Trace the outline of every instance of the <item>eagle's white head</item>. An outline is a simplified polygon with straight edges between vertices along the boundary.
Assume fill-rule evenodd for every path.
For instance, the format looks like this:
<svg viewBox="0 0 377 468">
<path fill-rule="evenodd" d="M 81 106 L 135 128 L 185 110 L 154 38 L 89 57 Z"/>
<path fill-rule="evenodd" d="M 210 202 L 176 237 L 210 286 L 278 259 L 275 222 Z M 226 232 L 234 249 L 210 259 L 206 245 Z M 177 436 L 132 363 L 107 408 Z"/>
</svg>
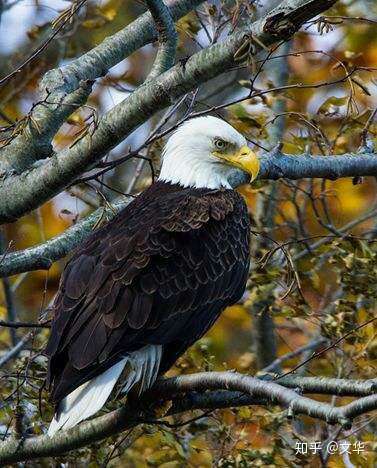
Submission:
<svg viewBox="0 0 377 468">
<path fill-rule="evenodd" d="M 234 188 L 257 177 L 259 170 L 259 160 L 248 146 L 245 137 L 226 122 L 216 117 L 208 116 L 191 119 L 187 121 L 178 128 L 168 140 L 163 152 L 163 160 L 159 180 L 179 184 L 184 187 L 205 188 L 216 189 L 221 187 Z"/>
</svg>

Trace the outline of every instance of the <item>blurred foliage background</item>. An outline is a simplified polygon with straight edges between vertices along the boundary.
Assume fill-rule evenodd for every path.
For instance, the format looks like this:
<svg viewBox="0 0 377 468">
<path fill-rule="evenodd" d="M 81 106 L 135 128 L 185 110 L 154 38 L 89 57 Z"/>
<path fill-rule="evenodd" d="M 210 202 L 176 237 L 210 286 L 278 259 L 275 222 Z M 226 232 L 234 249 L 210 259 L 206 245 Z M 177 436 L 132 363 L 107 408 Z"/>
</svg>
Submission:
<svg viewBox="0 0 377 468">
<path fill-rule="evenodd" d="M 367 379 L 376 377 L 377 353 L 377 322 L 361 325 L 376 316 L 377 294 L 376 234 L 377 230 L 376 182 L 375 178 L 331 181 L 317 180 L 262 182 L 242 189 L 254 224 L 252 239 L 253 264 L 248 289 L 241 304 L 228 308 L 213 329 L 180 360 L 170 374 L 233 369 L 253 375 L 264 370 L 269 358 L 298 350 L 297 355 L 272 368 L 272 372 L 286 372 L 301 364 L 297 371 L 303 375 Z M 259 57 L 190 94 L 162 128 L 167 129 L 189 112 L 230 103 L 218 112 L 254 142 L 257 153 L 281 143 L 285 152 L 296 154 L 307 152 L 331 156 L 358 150 L 363 143 L 377 142 L 377 127 L 373 120 L 377 103 L 377 7 L 374 1 L 350 0 L 340 1 L 324 17 L 308 23 L 291 42 L 278 48 L 269 61 Z M 40 467 L 64 461 L 68 466 L 99 465 L 138 467 L 283 466 L 376 467 L 376 414 L 360 417 L 349 432 L 339 434 L 336 429 L 305 418 L 289 422 L 280 408 L 253 407 L 218 411 L 185 425 L 190 416 L 175 417 L 176 428 L 150 425 L 53 461 L 37 462 Z M 145 12 L 145 6 L 139 1 L 88 1 L 63 32 L 31 63 L 0 91 L 0 137 L 5 145 L 8 131 L 18 132 L 20 122 L 38 98 L 37 87 L 42 74 L 86 52 Z M 120 196 L 137 193 L 152 182 L 150 167 L 136 157 L 85 183 L 77 184 L 42 207 L 3 229 L 3 250 L 18 250 L 41 243 L 58 234 L 95 209 Z M 13 342 L 30 333 L 26 349 L 0 369 L 0 437 L 21 429 L 29 434 L 43 433 L 52 415 L 47 393 L 39 390 L 45 376 L 45 360 L 41 353 L 49 331 L 0 328 L 0 352 L 6 354 Z M 49 37 L 71 2 L 58 0 L 0 1 L 0 70 L 3 77 Z M 144 79 L 153 61 L 156 46 L 148 45 L 127 58 L 96 83 L 88 105 L 73 114 L 53 142 L 57 149 L 70 145 L 95 119 L 128 95 Z M 227 1 L 206 3 L 178 22 L 179 42 L 178 58 L 182 58 L 222 38 L 234 25 L 257 18 L 269 2 Z M 54 296 L 65 260 L 56 262 L 49 270 L 18 275 L 4 281 L 0 296 L 0 318 L 9 320 L 9 303 L 3 291 L 10 293 L 16 320 L 37 321 Z M 113 162 L 134 150 L 151 159 L 158 173 L 159 154 L 165 138 L 144 145 L 163 117 L 159 114 L 111 152 L 106 159 Z M 351 454 L 335 454 L 327 458 L 314 453 L 296 454 L 296 442 L 324 441 L 328 439 L 350 440 Z M 314 351 L 343 336 L 337 347 L 305 363 Z M 246 99 L 254 74 L 253 89 L 267 92 L 252 99 Z M 269 340 L 274 323 L 276 344 L 260 338 L 261 325 Z M 319 397 L 342 405 L 351 399 Z M 365 444 L 359 454 L 355 448 L 358 440 Z M 299 350 L 308 343 L 317 343 L 307 350 Z"/>
</svg>

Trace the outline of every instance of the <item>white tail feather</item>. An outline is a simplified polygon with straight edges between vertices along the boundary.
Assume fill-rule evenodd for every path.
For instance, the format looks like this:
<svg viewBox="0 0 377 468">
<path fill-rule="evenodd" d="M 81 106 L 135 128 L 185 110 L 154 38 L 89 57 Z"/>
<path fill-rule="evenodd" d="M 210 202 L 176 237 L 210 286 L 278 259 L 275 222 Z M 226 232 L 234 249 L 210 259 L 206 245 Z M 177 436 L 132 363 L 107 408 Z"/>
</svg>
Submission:
<svg viewBox="0 0 377 468">
<path fill-rule="evenodd" d="M 123 371 L 124 383 L 120 393 L 127 394 L 135 384 L 139 384 L 139 394 L 146 389 L 152 386 L 157 377 L 162 354 L 162 346 L 158 345 L 148 345 L 135 352 L 130 353 L 117 363 L 93 379 L 83 384 L 72 392 L 60 402 L 58 412 L 52 420 L 48 430 L 48 435 L 53 436 L 58 430 L 71 428 L 80 422 L 92 416 L 102 408 L 108 399 Z"/>
</svg>

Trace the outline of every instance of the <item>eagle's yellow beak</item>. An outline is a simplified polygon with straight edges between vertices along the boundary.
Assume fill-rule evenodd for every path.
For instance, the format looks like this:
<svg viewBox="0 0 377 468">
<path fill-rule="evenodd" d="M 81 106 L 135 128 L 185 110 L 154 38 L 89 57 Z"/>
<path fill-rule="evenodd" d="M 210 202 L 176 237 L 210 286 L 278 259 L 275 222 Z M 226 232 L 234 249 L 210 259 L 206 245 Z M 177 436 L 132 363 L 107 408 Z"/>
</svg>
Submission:
<svg viewBox="0 0 377 468">
<path fill-rule="evenodd" d="M 242 146 L 238 151 L 232 154 L 227 153 L 229 154 L 218 156 L 222 159 L 226 160 L 228 164 L 239 168 L 248 173 L 251 177 L 251 182 L 255 180 L 258 175 L 260 168 L 260 162 L 258 158 L 254 152 L 250 148 L 246 146 Z"/>
<path fill-rule="evenodd" d="M 230 159 L 235 166 L 240 168 L 246 172 L 251 176 L 251 182 L 255 180 L 258 175 L 260 168 L 260 162 L 258 158 L 254 152 L 247 146 L 240 147 L 240 150 Z"/>
</svg>

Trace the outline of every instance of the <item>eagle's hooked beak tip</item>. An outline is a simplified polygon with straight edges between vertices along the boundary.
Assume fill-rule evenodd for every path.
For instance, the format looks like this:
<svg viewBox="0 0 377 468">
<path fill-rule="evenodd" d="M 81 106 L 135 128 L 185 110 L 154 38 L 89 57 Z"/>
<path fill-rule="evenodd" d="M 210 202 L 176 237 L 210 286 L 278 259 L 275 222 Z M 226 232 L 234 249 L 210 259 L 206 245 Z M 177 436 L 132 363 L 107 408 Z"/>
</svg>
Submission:
<svg viewBox="0 0 377 468">
<path fill-rule="evenodd" d="M 260 163 L 259 159 L 255 153 L 247 146 L 242 146 L 234 158 L 236 165 L 249 174 L 251 178 L 252 183 L 257 177 L 259 173 L 260 169 Z"/>
</svg>

